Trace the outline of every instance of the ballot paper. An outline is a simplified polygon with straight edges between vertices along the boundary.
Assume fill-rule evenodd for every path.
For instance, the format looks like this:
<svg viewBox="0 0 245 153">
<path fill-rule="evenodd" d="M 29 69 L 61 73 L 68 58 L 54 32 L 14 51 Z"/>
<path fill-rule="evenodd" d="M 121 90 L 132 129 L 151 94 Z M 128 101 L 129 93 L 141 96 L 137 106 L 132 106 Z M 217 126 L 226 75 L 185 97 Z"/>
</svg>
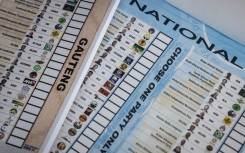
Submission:
<svg viewBox="0 0 245 153">
<path fill-rule="evenodd" d="M 66 115 L 66 109 L 74 101 L 71 100 L 79 89 L 82 79 L 89 67 L 95 52 L 93 48 L 99 45 L 105 30 L 109 24 L 109 14 L 113 12 L 111 5 L 115 6 L 115 1 L 75 0 L 0 0 L 0 104 L 0 153 L 10 152 L 12 153 L 24 151 L 43 152 L 40 149 L 42 145 L 46 148 L 45 144 L 52 140 L 48 135 L 54 134 L 55 132 L 48 134 L 49 130 L 56 129 L 63 123 L 62 115 Z M 61 118 L 61 123 L 58 122 Z"/>
<path fill-rule="evenodd" d="M 156 153 L 160 152 L 191 153 L 201 152 L 240 153 L 244 152 L 245 130 L 245 60 L 245 46 L 233 40 L 175 7 L 163 0 L 120 0 L 91 0 L 0 0 L 0 79 L 0 153 L 11 152 L 76 153 L 118 152 L 129 153 Z"/>
<path fill-rule="evenodd" d="M 174 152 L 178 153 L 215 152 L 244 152 L 245 126 L 244 100 L 245 96 L 245 71 L 244 52 L 245 46 L 229 38 L 164 1 L 158 0 L 122 0 L 119 5 L 94 59 L 80 89 L 57 137 L 51 148 L 51 153 L 60 152 L 76 153 L 81 152 L 100 152 L 147 153 Z"/>
</svg>

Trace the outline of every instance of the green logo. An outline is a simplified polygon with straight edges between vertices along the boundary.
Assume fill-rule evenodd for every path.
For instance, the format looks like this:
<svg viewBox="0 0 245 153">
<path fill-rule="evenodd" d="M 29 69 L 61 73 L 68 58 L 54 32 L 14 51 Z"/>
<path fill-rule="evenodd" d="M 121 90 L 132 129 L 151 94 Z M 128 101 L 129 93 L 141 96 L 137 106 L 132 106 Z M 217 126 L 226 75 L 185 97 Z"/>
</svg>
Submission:
<svg viewBox="0 0 245 153">
<path fill-rule="evenodd" d="M 241 107 L 239 104 L 233 104 L 232 107 L 235 111 L 240 111 Z"/>
<path fill-rule="evenodd" d="M 33 68 L 33 70 L 37 71 L 41 70 L 41 66 L 37 64 L 37 66 L 36 64 Z"/>
<path fill-rule="evenodd" d="M 60 24 L 64 24 L 66 21 L 66 20 L 63 16 L 61 19 L 60 17 L 58 21 Z"/>
<path fill-rule="evenodd" d="M 213 135 L 215 137 L 220 140 L 221 140 L 224 135 L 224 133 L 222 131 L 218 130 L 216 130 Z"/>
<path fill-rule="evenodd" d="M 49 43 L 46 43 L 43 49 L 47 51 L 51 51 L 53 47 L 53 45 Z"/>
</svg>

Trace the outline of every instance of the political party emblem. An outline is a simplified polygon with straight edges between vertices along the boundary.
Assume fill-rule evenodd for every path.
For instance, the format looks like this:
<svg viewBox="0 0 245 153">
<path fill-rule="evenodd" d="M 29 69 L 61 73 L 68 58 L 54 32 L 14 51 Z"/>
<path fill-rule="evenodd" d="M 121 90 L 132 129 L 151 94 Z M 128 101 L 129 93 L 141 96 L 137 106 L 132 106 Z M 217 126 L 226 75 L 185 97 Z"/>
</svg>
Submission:
<svg viewBox="0 0 245 153">
<path fill-rule="evenodd" d="M 230 126 L 232 124 L 233 120 L 234 119 L 229 118 L 231 117 L 226 116 L 222 119 L 224 120 L 222 121 L 225 125 Z"/>
<path fill-rule="evenodd" d="M 27 96 L 23 93 L 18 93 L 17 96 L 18 100 L 22 100 Z"/>
<path fill-rule="evenodd" d="M 53 44 L 49 43 L 46 43 L 43 49 L 47 51 L 51 51 L 53 47 Z"/>
<path fill-rule="evenodd" d="M 77 130 L 75 128 L 71 128 L 68 130 L 68 134 L 71 136 L 75 136 L 77 134 Z"/>
<path fill-rule="evenodd" d="M 75 8 L 75 6 L 71 5 L 65 4 L 63 8 L 63 10 L 64 10 L 68 11 L 73 12 Z"/>
<path fill-rule="evenodd" d="M 126 63 L 121 63 L 119 67 L 119 68 L 125 72 L 127 70 L 128 66 Z"/>
<path fill-rule="evenodd" d="M 111 82 L 114 84 L 116 84 L 119 79 L 119 78 L 114 75 L 112 75 L 109 80 Z"/>
<path fill-rule="evenodd" d="M 55 25 L 55 29 L 58 30 L 60 30 L 64 27 L 60 24 L 56 24 L 58 25 Z"/>
<path fill-rule="evenodd" d="M 146 40 L 142 39 L 141 38 L 138 42 L 139 45 L 141 46 L 145 46 L 146 44 Z"/>
<path fill-rule="evenodd" d="M 121 70 L 117 68 L 116 68 L 113 73 L 115 75 L 119 77 L 119 78 L 123 78 L 122 77 L 125 73 Z"/>
<path fill-rule="evenodd" d="M 14 100 L 12 100 L 12 103 L 16 105 L 16 106 L 20 106 L 23 107 L 24 105 L 24 103 Z"/>
<path fill-rule="evenodd" d="M 224 133 L 220 130 L 216 130 L 213 135 L 215 137 L 220 140 L 221 140 L 224 135 Z"/>
<path fill-rule="evenodd" d="M 51 36 L 57 38 L 59 36 L 60 32 L 61 31 L 56 30 L 52 30 L 52 31 L 50 35 Z"/>
<path fill-rule="evenodd" d="M 108 89 L 111 90 L 113 89 L 115 85 L 108 81 L 106 81 L 106 82 L 103 86 Z"/>
<path fill-rule="evenodd" d="M 57 148 L 60 150 L 64 150 L 66 148 L 66 144 L 64 142 L 60 142 L 57 144 Z"/>
<path fill-rule="evenodd" d="M 28 94 L 29 90 L 30 92 L 30 87 L 26 86 L 23 86 L 21 90 L 22 93 L 27 94 Z"/>
<path fill-rule="evenodd" d="M 139 54 L 141 54 L 143 52 L 144 48 L 136 44 L 134 44 L 131 48 L 131 49 Z"/>
<path fill-rule="evenodd" d="M 129 65 L 131 65 L 133 61 L 133 59 L 129 57 L 126 57 L 123 62 Z"/>
<path fill-rule="evenodd" d="M 111 93 L 109 92 L 103 88 L 100 88 L 98 91 L 102 94 L 106 96 L 107 96 Z"/>
<path fill-rule="evenodd" d="M 36 78 L 37 74 L 36 72 L 32 72 L 29 74 L 30 78 Z"/>
<path fill-rule="evenodd" d="M 16 108 L 12 108 L 12 110 L 11 108 L 9 112 L 10 114 L 11 115 L 16 115 L 18 111 L 17 110 Z"/>
<path fill-rule="evenodd" d="M 58 21 L 60 24 L 64 24 L 66 21 L 67 20 L 63 17 L 61 18 L 59 18 Z"/>
<path fill-rule="evenodd" d="M 33 70 L 37 71 L 41 70 L 41 66 L 37 64 L 37 66 L 36 64 L 33 68 Z"/>
<path fill-rule="evenodd" d="M 92 110 L 89 106 L 85 111 L 84 114 L 86 114 L 88 116 L 93 112 L 93 108 Z"/>
</svg>

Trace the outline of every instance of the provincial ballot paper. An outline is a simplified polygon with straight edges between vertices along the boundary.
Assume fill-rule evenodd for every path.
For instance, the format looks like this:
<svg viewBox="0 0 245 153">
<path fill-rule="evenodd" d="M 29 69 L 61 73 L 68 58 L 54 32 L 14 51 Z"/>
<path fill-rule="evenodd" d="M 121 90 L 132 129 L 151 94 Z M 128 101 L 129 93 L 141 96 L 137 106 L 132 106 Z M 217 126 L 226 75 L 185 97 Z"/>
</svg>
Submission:
<svg viewBox="0 0 245 153">
<path fill-rule="evenodd" d="M 18 153 L 30 151 L 37 152 L 44 152 L 40 148 L 51 141 L 51 137 L 46 137 L 53 124 L 56 129 L 59 124 L 58 122 L 65 110 L 72 101 L 73 95 L 79 88 L 82 81 L 81 77 L 85 76 L 94 55 L 91 49 L 100 44 L 100 42 L 93 41 L 94 38 L 102 40 L 103 36 L 96 34 L 97 32 L 103 34 L 109 24 L 110 19 L 108 14 L 112 9 L 111 5 L 115 4 L 115 1 L 107 0 L 105 1 L 99 0 L 5 0 L 0 0 L 0 143 L 0 153 L 10 153 Z"/>
<path fill-rule="evenodd" d="M 227 153 L 244 152 L 245 128 L 244 100 L 245 96 L 245 71 L 244 52 L 245 46 L 232 40 L 161 0 L 121 0 L 108 29 L 80 89 L 57 137 L 51 148 L 51 153 L 62 152 L 72 153 L 83 152 L 88 152 L 92 153 L 99 152 L 147 153 L 170 152 L 180 153 L 223 152 Z"/>
</svg>

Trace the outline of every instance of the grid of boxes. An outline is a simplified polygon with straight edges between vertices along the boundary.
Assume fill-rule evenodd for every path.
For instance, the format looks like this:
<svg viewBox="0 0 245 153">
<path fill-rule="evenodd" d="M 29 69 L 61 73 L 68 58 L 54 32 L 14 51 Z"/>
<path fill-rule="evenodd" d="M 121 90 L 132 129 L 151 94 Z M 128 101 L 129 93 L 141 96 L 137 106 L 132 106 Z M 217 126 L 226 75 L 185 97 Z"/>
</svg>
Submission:
<svg viewBox="0 0 245 153">
<path fill-rule="evenodd" d="M 219 153 L 236 153 L 240 152 L 244 144 L 245 140 L 245 111 L 243 114 L 232 130 L 228 137 L 227 137 L 225 141 L 222 145 L 219 151 Z"/>
<path fill-rule="evenodd" d="M 113 94 L 110 96 L 109 100 L 105 102 L 104 106 L 103 106 L 84 130 L 68 151 L 68 153 L 88 152 L 93 145 L 102 133 L 113 119 L 114 117 L 130 96 L 137 87 L 139 83 L 143 80 L 146 75 L 171 42 L 172 38 L 160 32 L 157 37 L 153 41 L 152 43 L 144 53 L 133 67 L 128 74 L 120 84 Z"/>
<path fill-rule="evenodd" d="M 37 117 L 45 102 L 64 64 L 73 46 L 76 41 L 79 34 L 82 29 L 85 22 L 96 0 L 81 0 L 79 5 L 76 9 L 59 43 L 46 68 L 30 98 L 26 105 L 24 110 L 21 115 L 10 136 L 7 141 L 7 145 L 8 144 L 18 147 L 22 147 L 31 129 L 35 122 Z"/>
</svg>

